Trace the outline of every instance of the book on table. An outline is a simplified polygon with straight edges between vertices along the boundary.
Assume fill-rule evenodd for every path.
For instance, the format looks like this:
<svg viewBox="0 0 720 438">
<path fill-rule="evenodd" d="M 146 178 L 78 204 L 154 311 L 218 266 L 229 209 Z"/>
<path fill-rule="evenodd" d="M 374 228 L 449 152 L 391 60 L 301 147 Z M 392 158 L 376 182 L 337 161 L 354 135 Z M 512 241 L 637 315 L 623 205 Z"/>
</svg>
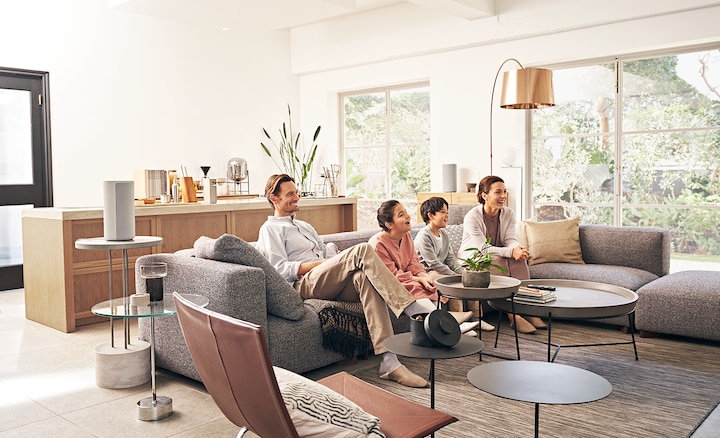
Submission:
<svg viewBox="0 0 720 438">
<path fill-rule="evenodd" d="M 546 290 L 542 290 L 520 286 L 518 289 L 518 291 L 514 297 L 515 301 L 519 302 L 534 303 L 546 303 L 551 302 L 556 300 L 555 294 L 551 291 Z"/>
<path fill-rule="evenodd" d="M 540 303 L 542 304 L 552 302 L 556 300 L 556 296 L 554 295 L 549 296 L 545 297 L 528 297 L 520 295 L 515 295 L 513 299 L 515 302 L 530 303 Z"/>
</svg>

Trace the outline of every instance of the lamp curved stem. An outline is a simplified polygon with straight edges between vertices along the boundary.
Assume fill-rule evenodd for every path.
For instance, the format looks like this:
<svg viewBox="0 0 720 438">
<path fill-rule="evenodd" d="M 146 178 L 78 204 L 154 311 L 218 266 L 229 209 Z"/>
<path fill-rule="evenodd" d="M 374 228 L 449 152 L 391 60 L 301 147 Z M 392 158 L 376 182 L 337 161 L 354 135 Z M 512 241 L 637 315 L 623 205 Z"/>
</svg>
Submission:
<svg viewBox="0 0 720 438">
<path fill-rule="evenodd" d="M 494 79 L 491 96 L 490 109 L 490 128 L 489 126 L 490 138 L 489 148 L 490 156 L 490 175 L 494 174 L 493 173 L 493 121 L 494 99 L 495 91 L 498 78 L 501 71 L 504 66 L 507 62 L 513 61 L 519 65 L 521 69 L 524 69 L 523 65 L 515 58 L 509 58 L 502 62 L 502 63 L 498 69 Z"/>
</svg>

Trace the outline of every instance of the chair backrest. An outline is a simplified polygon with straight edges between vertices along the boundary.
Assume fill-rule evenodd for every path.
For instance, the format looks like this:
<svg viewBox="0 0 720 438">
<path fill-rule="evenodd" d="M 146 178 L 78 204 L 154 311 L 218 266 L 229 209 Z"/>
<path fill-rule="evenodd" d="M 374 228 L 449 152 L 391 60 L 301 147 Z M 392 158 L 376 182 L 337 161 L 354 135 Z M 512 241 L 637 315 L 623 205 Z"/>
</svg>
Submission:
<svg viewBox="0 0 720 438">
<path fill-rule="evenodd" d="M 264 332 L 260 326 L 198 307 L 175 293 L 174 298 L 180 325 L 191 355 L 206 388 L 221 411 L 233 423 L 263 437 L 299 437 L 286 408 L 275 377 Z"/>
</svg>

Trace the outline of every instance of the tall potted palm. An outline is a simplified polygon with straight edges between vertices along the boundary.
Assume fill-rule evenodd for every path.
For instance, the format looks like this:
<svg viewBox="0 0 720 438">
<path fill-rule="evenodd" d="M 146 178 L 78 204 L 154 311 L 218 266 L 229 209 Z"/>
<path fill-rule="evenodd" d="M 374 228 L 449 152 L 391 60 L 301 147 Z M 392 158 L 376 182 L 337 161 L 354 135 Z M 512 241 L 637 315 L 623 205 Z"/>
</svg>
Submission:
<svg viewBox="0 0 720 438">
<path fill-rule="evenodd" d="M 280 138 L 276 143 L 266 129 L 263 128 L 264 135 L 273 147 L 279 157 L 279 163 L 276 159 L 269 147 L 262 141 L 261 146 L 268 157 L 270 157 L 279 169 L 290 176 L 298 183 L 301 193 L 305 195 L 311 193 L 312 179 L 312 167 L 318 146 L 316 142 L 322 126 L 317 127 L 312 138 L 312 143 L 308 152 L 303 153 L 300 140 L 301 136 L 300 132 L 294 133 L 292 128 L 291 111 L 289 103 L 287 107 L 288 113 L 288 123 L 283 122 L 279 132 Z"/>
</svg>

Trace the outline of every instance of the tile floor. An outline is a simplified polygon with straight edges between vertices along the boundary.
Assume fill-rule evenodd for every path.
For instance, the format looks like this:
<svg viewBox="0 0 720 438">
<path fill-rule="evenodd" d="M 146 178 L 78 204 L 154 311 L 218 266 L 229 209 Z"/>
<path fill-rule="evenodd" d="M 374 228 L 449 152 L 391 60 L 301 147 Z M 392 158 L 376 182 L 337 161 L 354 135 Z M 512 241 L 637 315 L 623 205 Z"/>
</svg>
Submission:
<svg viewBox="0 0 720 438">
<path fill-rule="evenodd" d="M 130 436 L 175 437 L 235 437 L 240 429 L 228 421 L 216 406 L 201 384 L 172 373 L 158 372 L 156 386 L 158 395 L 172 397 L 174 412 L 169 418 L 154 422 L 137 420 L 136 401 L 151 395 L 150 383 L 127 389 L 104 389 L 95 385 L 94 348 L 98 345 L 109 342 L 109 323 L 103 323 L 80 327 L 75 333 L 66 334 L 25 319 L 24 295 L 22 290 L 0 292 L 0 438 L 15 437 L 126 437 Z M 307 374 L 308 378 L 317 379 L 343 369 L 352 372 L 365 367 L 378 367 L 375 357 L 347 366 L 334 365 Z M 720 426 L 720 405 L 692 437 L 716 437 Z"/>
<path fill-rule="evenodd" d="M 0 437 L 116 437 L 139 436 L 168 437 L 235 437 L 239 429 L 224 417 L 200 383 L 171 374 L 158 373 L 156 384 L 157 394 L 172 397 L 174 412 L 169 418 L 154 423 L 137 420 L 136 402 L 151 395 L 150 383 L 129 389 L 106 389 L 95 386 L 94 347 L 110 341 L 109 324 L 103 323 L 80 327 L 75 333 L 66 334 L 25 319 L 23 290 L 0 292 Z"/>
</svg>

